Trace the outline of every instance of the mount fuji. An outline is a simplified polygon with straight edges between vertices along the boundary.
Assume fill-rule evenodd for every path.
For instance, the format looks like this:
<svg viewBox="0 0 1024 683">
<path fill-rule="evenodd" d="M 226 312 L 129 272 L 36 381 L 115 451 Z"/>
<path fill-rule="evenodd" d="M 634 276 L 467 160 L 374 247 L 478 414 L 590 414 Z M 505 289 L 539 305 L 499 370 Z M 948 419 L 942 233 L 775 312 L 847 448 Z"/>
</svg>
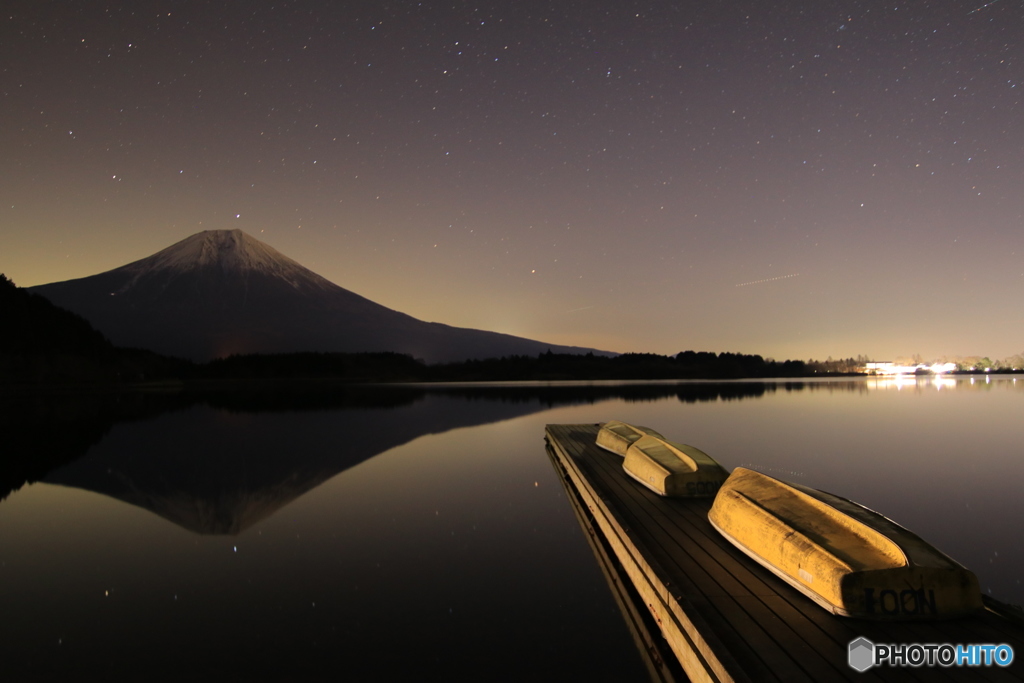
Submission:
<svg viewBox="0 0 1024 683">
<path fill-rule="evenodd" d="M 97 275 L 29 288 L 57 305 L 81 315 L 116 345 L 149 349 L 162 354 L 202 361 L 234 354 L 310 352 L 399 352 L 433 363 L 551 352 L 612 354 L 592 349 L 554 345 L 510 335 L 425 322 L 378 304 L 329 281 L 240 230 L 214 230 L 197 233 L 146 258 Z"/>
</svg>

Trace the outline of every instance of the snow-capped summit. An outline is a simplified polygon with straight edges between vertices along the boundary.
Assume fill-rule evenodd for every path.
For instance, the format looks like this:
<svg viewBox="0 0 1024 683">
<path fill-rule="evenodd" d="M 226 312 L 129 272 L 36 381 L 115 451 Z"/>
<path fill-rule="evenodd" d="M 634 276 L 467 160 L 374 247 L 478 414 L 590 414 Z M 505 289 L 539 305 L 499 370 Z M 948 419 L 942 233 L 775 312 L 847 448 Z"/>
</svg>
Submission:
<svg viewBox="0 0 1024 683">
<path fill-rule="evenodd" d="M 550 349 L 557 353 L 585 353 L 593 349 L 559 346 L 502 334 L 424 322 L 378 304 L 334 284 L 241 230 L 215 230 L 198 233 L 146 258 L 94 276 L 33 287 L 33 291 L 82 316 L 117 345 L 150 349 L 163 354 L 202 360 L 234 354 L 254 353 L 394 351 L 433 362 L 518 355 L 535 355 Z"/>
<path fill-rule="evenodd" d="M 147 276 L 165 271 L 176 271 L 180 273 L 204 269 L 215 269 L 226 274 L 245 276 L 256 273 L 278 278 L 287 282 L 298 288 L 304 285 L 319 289 L 327 289 L 333 286 L 330 282 L 269 246 L 239 229 L 231 230 L 210 230 L 197 233 L 150 256 L 117 269 L 134 274 L 124 287 L 129 288 Z"/>
</svg>

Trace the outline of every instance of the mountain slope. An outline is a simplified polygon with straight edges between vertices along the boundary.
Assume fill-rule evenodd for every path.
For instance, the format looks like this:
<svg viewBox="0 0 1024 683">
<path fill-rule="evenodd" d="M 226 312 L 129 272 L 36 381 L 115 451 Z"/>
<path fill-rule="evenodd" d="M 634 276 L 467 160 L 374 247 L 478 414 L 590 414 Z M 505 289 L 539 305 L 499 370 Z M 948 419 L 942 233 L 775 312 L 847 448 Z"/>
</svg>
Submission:
<svg viewBox="0 0 1024 683">
<path fill-rule="evenodd" d="M 165 354 L 201 360 L 241 353 L 284 353 L 304 351 L 341 352 L 386 351 L 406 353 L 431 363 L 513 355 L 535 355 L 549 349 L 557 353 L 585 353 L 593 349 L 552 345 L 509 335 L 424 322 L 380 305 L 332 283 L 242 231 L 203 231 L 139 261 L 90 277 L 38 286 L 31 290 L 80 315 L 117 345 L 150 349 Z"/>
<path fill-rule="evenodd" d="M 21 355 L 29 354 L 34 355 L 65 353 L 97 357 L 111 354 L 113 346 L 83 318 L 56 306 L 45 298 L 19 288 L 4 275 L 0 273 L 0 314 L 7 327 L 5 334 L 0 335 L 0 354 Z"/>
</svg>

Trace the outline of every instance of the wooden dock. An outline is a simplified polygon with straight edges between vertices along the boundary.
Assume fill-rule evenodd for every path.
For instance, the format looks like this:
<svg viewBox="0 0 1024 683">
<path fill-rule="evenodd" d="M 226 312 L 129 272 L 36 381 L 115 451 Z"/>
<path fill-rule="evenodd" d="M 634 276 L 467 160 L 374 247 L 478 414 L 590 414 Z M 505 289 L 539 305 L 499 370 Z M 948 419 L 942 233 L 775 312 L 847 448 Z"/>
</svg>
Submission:
<svg viewBox="0 0 1024 683">
<path fill-rule="evenodd" d="M 601 535 L 601 545 L 613 552 L 621 575 L 626 576 L 653 619 L 672 654 L 692 681 L 784 681 L 788 683 L 834 681 L 1024 681 L 1024 626 L 1012 610 L 1003 614 L 995 601 L 983 615 L 944 621 L 879 622 L 833 616 L 739 551 L 712 528 L 707 518 L 712 499 L 663 499 L 623 474 L 621 458 L 595 446 L 598 424 L 577 425 L 547 425 L 546 436 L 549 453 L 583 525 Z M 1010 667 L 874 667 L 861 674 L 848 666 L 848 644 L 860 636 L 879 644 L 939 643 L 960 644 L 1008 644 L 1014 649 L 1015 659 Z M 657 670 L 657 654 L 653 654 L 652 678 L 668 679 Z M 638 620 L 635 608 L 623 609 L 628 621 Z M 638 636 L 638 644 L 649 652 L 655 645 Z"/>
</svg>

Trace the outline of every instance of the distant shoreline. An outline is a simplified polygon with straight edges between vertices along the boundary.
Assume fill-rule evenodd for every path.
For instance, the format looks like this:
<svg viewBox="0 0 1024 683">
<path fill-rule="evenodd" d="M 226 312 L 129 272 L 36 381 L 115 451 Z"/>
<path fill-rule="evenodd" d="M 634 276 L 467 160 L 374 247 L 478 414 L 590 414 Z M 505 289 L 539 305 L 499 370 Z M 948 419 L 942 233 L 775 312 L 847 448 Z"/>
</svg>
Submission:
<svg viewBox="0 0 1024 683">
<path fill-rule="evenodd" d="M 104 378 L 84 380 L 53 378 L 19 379 L 3 378 L 0 382 L 0 394 L 63 393 L 68 395 L 102 392 L 188 393 L 289 390 L 313 390 L 378 386 L 437 387 L 521 385 L 575 385 L 596 383 L 600 385 L 702 383 L 729 382 L 784 382 L 829 379 L 858 378 L 884 380 L 931 380 L 947 377 L 975 377 L 1024 375 L 1022 370 L 999 369 L 987 372 L 971 371 L 953 371 L 941 374 L 925 373 L 890 375 L 850 372 L 827 372 L 807 371 L 803 374 L 701 374 L 657 376 L 646 373 L 642 376 L 631 376 L 627 373 L 616 376 L 579 374 L 570 376 L 556 372 L 536 372 L 510 378 L 507 373 L 486 374 L 466 371 L 461 363 L 454 369 L 449 366 L 433 371 L 429 365 L 423 374 L 409 375 L 399 372 L 372 375 L 356 371 L 350 374 L 308 372 L 291 374 L 264 368 L 262 372 L 253 372 L 247 363 L 242 363 L 250 372 L 239 371 L 211 376 L 204 372 L 206 365 L 195 365 L 183 376 Z M 510 363 L 508 359 L 495 359 L 490 361 L 475 361 L 471 363 Z"/>
</svg>

